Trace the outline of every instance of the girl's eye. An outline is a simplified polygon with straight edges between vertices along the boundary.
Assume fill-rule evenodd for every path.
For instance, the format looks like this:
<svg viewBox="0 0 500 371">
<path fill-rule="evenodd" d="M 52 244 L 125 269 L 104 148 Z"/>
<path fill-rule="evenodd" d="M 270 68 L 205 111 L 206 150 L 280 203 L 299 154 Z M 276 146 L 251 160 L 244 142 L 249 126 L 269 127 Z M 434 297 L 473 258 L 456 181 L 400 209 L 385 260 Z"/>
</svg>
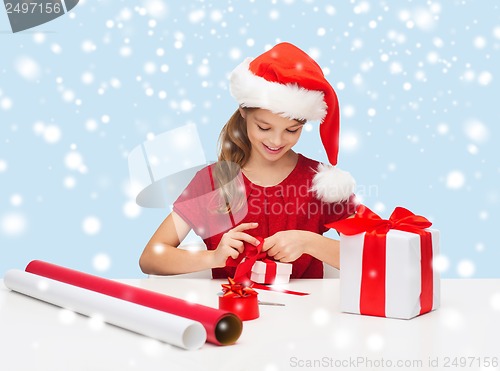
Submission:
<svg viewBox="0 0 500 371">
<path fill-rule="evenodd" d="M 263 128 L 259 125 L 257 125 L 260 130 L 263 131 L 267 131 L 271 129 L 269 128 Z"/>
<path fill-rule="evenodd" d="M 286 129 L 286 131 L 290 133 L 294 133 L 298 132 L 299 129 L 292 130 Z"/>
</svg>

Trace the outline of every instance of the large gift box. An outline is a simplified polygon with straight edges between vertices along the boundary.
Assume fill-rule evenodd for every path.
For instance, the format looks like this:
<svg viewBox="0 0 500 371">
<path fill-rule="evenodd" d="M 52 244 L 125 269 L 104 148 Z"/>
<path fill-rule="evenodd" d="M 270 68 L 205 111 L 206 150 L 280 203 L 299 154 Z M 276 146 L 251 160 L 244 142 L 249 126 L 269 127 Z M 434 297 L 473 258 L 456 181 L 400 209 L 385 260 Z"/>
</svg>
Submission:
<svg viewBox="0 0 500 371">
<path fill-rule="evenodd" d="M 360 206 L 354 217 L 326 225 L 340 232 L 340 303 L 342 312 L 405 319 L 409 319 L 438 308 L 440 303 L 440 274 L 433 268 L 433 258 L 439 254 L 439 230 L 428 229 L 432 224 L 425 218 L 400 207 L 396 208 L 387 221 L 383 219 L 364 206 Z"/>
<path fill-rule="evenodd" d="M 262 261 L 257 261 L 253 264 L 250 277 L 251 281 L 256 283 L 269 284 L 279 284 L 288 283 L 292 272 L 292 264 L 276 262 L 269 259 L 265 259 Z"/>
</svg>

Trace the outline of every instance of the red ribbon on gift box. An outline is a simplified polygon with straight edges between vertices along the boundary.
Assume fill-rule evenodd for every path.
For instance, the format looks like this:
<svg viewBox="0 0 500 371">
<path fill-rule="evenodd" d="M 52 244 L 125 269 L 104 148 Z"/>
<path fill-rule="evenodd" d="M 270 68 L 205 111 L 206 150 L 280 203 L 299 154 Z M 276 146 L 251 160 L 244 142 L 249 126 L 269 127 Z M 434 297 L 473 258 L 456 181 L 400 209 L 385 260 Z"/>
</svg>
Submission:
<svg viewBox="0 0 500 371">
<path fill-rule="evenodd" d="M 360 205 L 354 217 L 327 224 L 326 227 L 332 228 L 345 235 L 350 236 L 365 232 L 363 253 L 362 274 L 360 297 L 360 313 L 365 314 L 385 317 L 385 287 L 386 265 L 386 236 L 389 230 L 394 229 L 414 233 L 420 235 L 421 249 L 421 290 L 420 301 L 421 307 L 420 314 L 428 312 L 433 308 L 433 281 L 432 258 L 432 238 L 431 233 L 424 230 L 433 224 L 423 216 L 416 215 L 402 207 L 396 207 L 388 220 L 383 219 L 365 206 Z"/>
<path fill-rule="evenodd" d="M 236 266 L 236 270 L 234 278 L 235 282 L 243 282 L 248 285 L 251 283 L 250 278 L 250 273 L 256 261 L 261 261 L 265 263 L 267 267 L 265 275 L 265 282 L 273 283 L 276 276 L 277 267 L 276 265 L 276 261 L 269 259 L 267 253 L 262 251 L 264 240 L 262 237 L 255 237 L 260 242 L 257 246 L 244 242 L 244 251 L 240 258 L 236 259 L 228 258 L 226 264 L 229 266 Z"/>
<path fill-rule="evenodd" d="M 242 282 L 246 284 L 250 284 L 249 274 L 253 266 L 257 260 L 263 260 L 268 258 L 267 253 L 262 251 L 264 240 L 262 237 L 255 237 L 261 242 L 257 246 L 244 242 L 244 260 L 239 263 L 236 268 L 234 279 L 237 282 Z"/>
<path fill-rule="evenodd" d="M 245 260 L 241 262 L 237 266 L 234 278 L 236 282 L 245 282 L 246 284 L 250 284 L 250 274 L 253 266 L 257 261 L 261 261 L 266 264 L 265 283 L 273 284 L 276 277 L 277 271 L 277 266 L 276 261 L 269 259 L 267 253 L 262 251 L 262 248 L 264 243 L 264 239 L 260 237 L 256 237 L 260 243 L 256 246 L 245 242 L 245 247 L 244 252 L 245 256 Z"/>
<path fill-rule="evenodd" d="M 275 261 L 268 258 L 267 254 L 261 250 L 265 240 L 261 237 L 256 237 L 260 242 L 258 246 L 257 246 L 244 242 L 244 253 L 242 254 L 245 260 L 228 258 L 226 264 L 229 266 L 236 266 L 236 270 L 234 278 L 234 281 L 238 283 L 242 283 L 246 286 L 250 286 L 256 289 L 259 289 L 271 291 L 276 291 L 288 294 L 298 295 L 301 296 L 308 295 L 308 293 L 286 290 L 275 289 L 271 287 L 251 282 L 250 278 L 249 278 L 251 270 L 256 261 L 260 260 L 267 264 L 266 277 L 265 275 L 266 282 L 270 281 L 275 278 L 276 274 L 277 266 Z"/>
<path fill-rule="evenodd" d="M 277 262 L 269 259 L 264 259 L 261 261 L 266 264 L 265 279 L 265 283 L 270 283 L 271 285 L 275 281 L 277 273 Z"/>
</svg>

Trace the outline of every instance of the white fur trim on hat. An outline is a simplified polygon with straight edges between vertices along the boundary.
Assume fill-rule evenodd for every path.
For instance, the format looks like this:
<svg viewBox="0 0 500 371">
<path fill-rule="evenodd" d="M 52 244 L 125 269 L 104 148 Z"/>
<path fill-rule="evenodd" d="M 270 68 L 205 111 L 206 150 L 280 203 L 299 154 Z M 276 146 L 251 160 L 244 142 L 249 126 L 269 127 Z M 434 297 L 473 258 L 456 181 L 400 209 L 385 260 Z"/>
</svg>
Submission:
<svg viewBox="0 0 500 371">
<path fill-rule="evenodd" d="M 328 203 L 338 202 L 348 200 L 350 196 L 354 193 L 354 189 L 356 184 L 354 179 L 349 172 L 344 171 L 333 166 L 320 163 L 313 178 L 313 185 L 311 190 L 314 191 L 318 199 Z"/>
<path fill-rule="evenodd" d="M 231 93 L 241 106 L 253 108 L 262 108 L 290 119 L 311 120 L 322 120 L 325 116 L 327 112 L 327 106 L 324 100 L 324 93 L 321 91 L 308 90 L 300 87 L 294 83 L 283 84 L 269 81 L 252 73 L 249 68 L 252 58 L 248 58 L 234 69 L 230 77 L 230 89 Z"/>
</svg>

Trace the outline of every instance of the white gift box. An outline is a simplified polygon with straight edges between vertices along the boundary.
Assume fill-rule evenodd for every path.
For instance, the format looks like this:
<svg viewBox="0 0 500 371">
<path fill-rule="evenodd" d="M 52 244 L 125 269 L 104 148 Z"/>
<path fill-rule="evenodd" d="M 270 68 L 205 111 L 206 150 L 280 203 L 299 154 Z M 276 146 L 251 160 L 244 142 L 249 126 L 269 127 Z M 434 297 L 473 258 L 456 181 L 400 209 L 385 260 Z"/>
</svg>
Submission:
<svg viewBox="0 0 500 371">
<path fill-rule="evenodd" d="M 421 310 L 420 295 L 422 290 L 421 267 L 421 240 L 418 234 L 396 230 L 391 230 L 387 233 L 386 240 L 385 310 L 385 317 L 404 319 L 409 319 L 419 315 Z M 365 232 L 350 236 L 341 234 L 340 243 L 340 305 L 343 312 L 362 314 L 360 308 L 364 241 Z M 438 309 L 440 302 L 440 279 L 439 272 L 432 268 L 432 310 Z M 436 257 L 439 253 L 439 230 L 425 229 L 431 233 L 432 243 L 432 257 Z"/>
<path fill-rule="evenodd" d="M 268 262 L 268 263 L 261 261 L 256 261 L 252 268 L 250 280 L 256 283 L 269 284 L 279 284 L 288 283 L 292 272 L 292 264 L 276 262 Z M 266 280 L 266 275 L 268 264 L 276 264 L 276 275 L 273 280 Z"/>
</svg>

